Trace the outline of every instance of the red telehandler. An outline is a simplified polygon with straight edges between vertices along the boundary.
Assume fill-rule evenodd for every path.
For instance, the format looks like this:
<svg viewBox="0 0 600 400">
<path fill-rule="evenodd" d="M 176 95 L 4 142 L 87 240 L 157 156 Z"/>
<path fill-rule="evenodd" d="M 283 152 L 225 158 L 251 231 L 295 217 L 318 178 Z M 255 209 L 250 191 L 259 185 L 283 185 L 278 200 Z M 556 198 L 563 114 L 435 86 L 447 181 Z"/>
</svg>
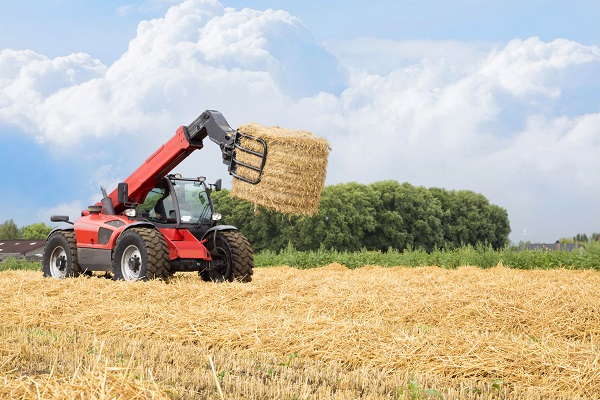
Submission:
<svg viewBox="0 0 600 400">
<path fill-rule="evenodd" d="M 221 113 L 207 109 L 191 125 L 178 127 L 174 137 L 162 146 L 110 194 L 102 187 L 102 201 L 88 207 L 74 223 L 66 216 L 52 216 L 50 221 L 67 223 L 73 225 L 54 229 L 47 237 L 43 260 L 43 276 L 61 279 L 99 271 L 111 272 L 115 280 L 128 280 L 167 279 L 176 271 L 197 271 L 204 280 L 217 281 L 251 281 L 254 264 L 253 252 L 247 239 L 233 226 L 216 224 L 222 216 L 215 212 L 211 198 L 211 191 L 221 189 L 221 179 L 208 185 L 204 177 L 186 178 L 170 172 L 194 151 L 203 147 L 203 139 L 207 137 L 220 146 L 224 163 L 233 177 L 256 185 L 260 180 L 267 156 L 267 146 L 263 140 L 249 136 L 231 128 Z M 237 173 L 239 166 L 255 171 L 251 180 Z M 251 146 L 262 150 L 255 151 L 240 145 L 241 137 L 259 144 Z M 245 153 L 244 160 L 256 160 L 242 163 L 237 157 Z"/>
</svg>

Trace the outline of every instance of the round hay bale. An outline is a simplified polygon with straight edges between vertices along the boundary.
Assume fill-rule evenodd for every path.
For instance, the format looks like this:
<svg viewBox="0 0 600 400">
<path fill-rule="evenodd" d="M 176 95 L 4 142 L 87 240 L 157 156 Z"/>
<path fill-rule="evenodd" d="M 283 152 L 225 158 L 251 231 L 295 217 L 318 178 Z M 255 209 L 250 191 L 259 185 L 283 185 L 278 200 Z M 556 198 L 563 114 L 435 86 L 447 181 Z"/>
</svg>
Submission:
<svg viewBox="0 0 600 400">
<path fill-rule="evenodd" d="M 328 142 L 324 139 L 315 136 L 309 132 L 298 130 L 290 130 L 276 126 L 272 127 L 266 127 L 256 123 L 250 123 L 237 128 L 243 133 L 264 140 L 267 145 L 267 156 L 261 180 L 258 184 L 254 185 L 233 177 L 231 196 L 251 202 L 282 213 L 311 215 L 317 212 L 321 194 L 325 181 L 328 157 L 330 149 Z M 237 150 L 236 157 L 239 161 L 252 165 L 256 165 L 261 161 L 258 157 Z M 238 164 L 236 173 L 241 176 L 252 180 L 258 177 L 257 172 Z M 243 137 L 240 142 L 241 146 L 256 151 L 263 151 L 256 141 Z"/>
</svg>

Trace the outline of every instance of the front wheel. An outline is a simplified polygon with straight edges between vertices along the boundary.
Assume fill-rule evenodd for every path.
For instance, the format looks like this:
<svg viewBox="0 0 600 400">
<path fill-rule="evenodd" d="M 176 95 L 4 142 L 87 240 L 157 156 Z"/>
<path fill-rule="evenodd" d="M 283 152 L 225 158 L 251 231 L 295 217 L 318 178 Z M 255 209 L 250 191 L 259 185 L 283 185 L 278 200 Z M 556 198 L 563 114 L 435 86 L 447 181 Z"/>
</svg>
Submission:
<svg viewBox="0 0 600 400">
<path fill-rule="evenodd" d="M 249 282 L 252 280 L 254 261 L 252 249 L 249 242 L 242 234 L 237 231 L 215 231 L 207 239 L 206 246 L 210 253 L 213 260 L 209 269 L 202 272 L 201 275 L 204 280 L 217 281 L 230 281 Z"/>
<path fill-rule="evenodd" d="M 56 231 L 47 240 L 44 252 L 42 267 L 44 277 L 52 277 L 58 279 L 64 279 L 68 277 L 76 277 L 80 275 L 81 271 L 77 259 L 77 253 L 75 233 L 72 231 Z"/>
<path fill-rule="evenodd" d="M 155 229 L 149 228 L 131 228 L 122 233 L 117 241 L 113 258 L 113 271 L 115 280 L 137 281 L 140 280 L 144 281 L 150 279 L 162 279 L 167 280 L 172 274 L 169 267 L 169 254 L 167 245 L 164 238 L 160 232 Z"/>
</svg>

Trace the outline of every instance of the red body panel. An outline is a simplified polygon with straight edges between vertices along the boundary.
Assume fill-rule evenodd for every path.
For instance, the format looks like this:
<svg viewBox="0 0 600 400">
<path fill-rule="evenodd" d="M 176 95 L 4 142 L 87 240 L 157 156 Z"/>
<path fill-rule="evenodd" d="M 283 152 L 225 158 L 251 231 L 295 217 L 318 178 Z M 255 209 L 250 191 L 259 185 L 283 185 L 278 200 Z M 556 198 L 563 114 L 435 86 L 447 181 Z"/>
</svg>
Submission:
<svg viewBox="0 0 600 400">
<path fill-rule="evenodd" d="M 204 245 L 206 240 L 199 241 L 187 229 L 163 228 L 160 230 L 166 240 L 169 250 L 170 259 L 173 260 L 179 258 L 191 258 L 196 259 L 211 260 L 210 254 Z"/>
<path fill-rule="evenodd" d="M 91 214 L 80 217 L 74 224 L 77 243 L 77 247 L 101 249 L 113 249 L 116 241 L 121 232 L 132 222 L 126 216 L 120 215 Z M 100 227 L 112 231 L 110 238 L 107 243 L 100 243 L 99 237 Z"/>
<path fill-rule="evenodd" d="M 127 216 L 119 215 L 89 214 L 78 219 L 75 223 L 75 231 L 77 242 L 77 247 L 83 248 L 105 250 L 113 250 L 119 236 L 128 226 L 138 221 L 130 220 Z M 168 246 L 170 259 L 174 260 L 179 258 L 192 259 L 211 260 L 211 256 L 204 244 L 206 240 L 199 241 L 187 229 L 167 228 L 161 228 L 160 230 L 163 235 Z M 104 232 L 104 243 L 99 243 L 102 241 L 100 232 L 101 228 L 108 230 Z"/>
</svg>

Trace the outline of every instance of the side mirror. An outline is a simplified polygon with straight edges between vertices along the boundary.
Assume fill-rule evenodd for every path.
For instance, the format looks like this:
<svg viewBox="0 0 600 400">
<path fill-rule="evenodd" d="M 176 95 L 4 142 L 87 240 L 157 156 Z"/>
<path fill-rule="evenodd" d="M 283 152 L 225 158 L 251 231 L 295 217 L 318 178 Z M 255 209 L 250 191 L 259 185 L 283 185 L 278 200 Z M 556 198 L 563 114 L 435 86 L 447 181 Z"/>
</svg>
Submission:
<svg viewBox="0 0 600 400">
<path fill-rule="evenodd" d="M 118 202 L 122 204 L 128 203 L 129 202 L 128 189 L 128 184 L 124 182 L 118 184 Z"/>
<path fill-rule="evenodd" d="M 70 222 L 69 220 L 69 216 L 59 215 L 52 215 L 49 219 L 53 222 Z"/>
<path fill-rule="evenodd" d="M 220 178 L 216 180 L 215 185 L 214 183 L 215 189 L 216 191 L 220 191 L 222 187 L 222 178 L 221 180 Z"/>
</svg>

